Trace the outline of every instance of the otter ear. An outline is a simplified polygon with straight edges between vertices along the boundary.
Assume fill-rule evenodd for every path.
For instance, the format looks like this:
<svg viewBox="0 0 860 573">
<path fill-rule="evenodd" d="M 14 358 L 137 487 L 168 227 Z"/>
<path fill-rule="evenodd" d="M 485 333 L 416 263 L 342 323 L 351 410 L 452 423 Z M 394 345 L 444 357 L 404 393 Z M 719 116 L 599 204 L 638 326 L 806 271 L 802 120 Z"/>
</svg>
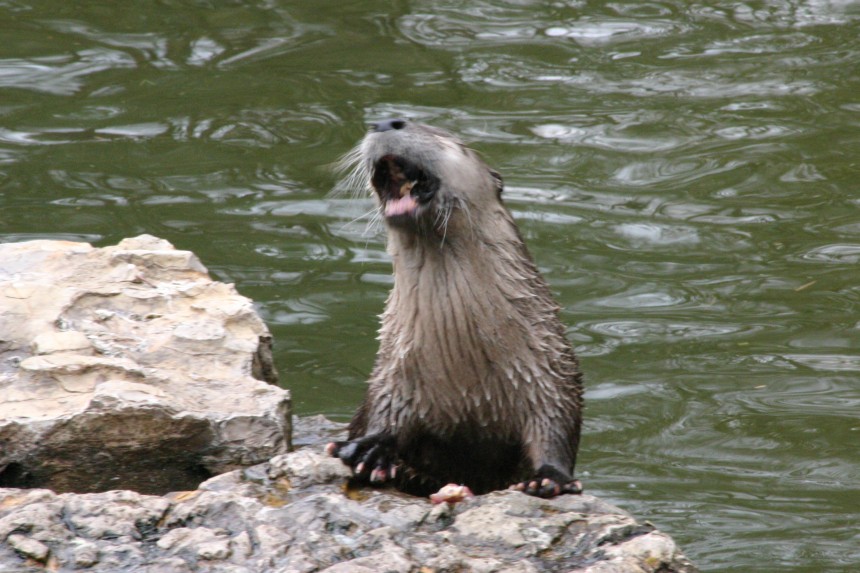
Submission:
<svg viewBox="0 0 860 573">
<path fill-rule="evenodd" d="M 496 171 L 492 169 L 488 170 L 493 179 L 494 179 L 498 195 L 499 194 L 500 196 L 504 189 L 504 184 L 502 176 Z"/>
</svg>

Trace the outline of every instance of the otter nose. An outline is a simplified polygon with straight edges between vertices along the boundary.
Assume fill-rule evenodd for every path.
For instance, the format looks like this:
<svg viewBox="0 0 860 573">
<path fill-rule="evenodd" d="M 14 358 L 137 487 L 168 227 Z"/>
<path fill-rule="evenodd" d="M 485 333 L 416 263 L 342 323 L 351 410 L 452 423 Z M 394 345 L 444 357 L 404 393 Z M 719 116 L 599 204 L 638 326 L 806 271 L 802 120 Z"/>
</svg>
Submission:
<svg viewBox="0 0 860 573">
<path fill-rule="evenodd" d="M 377 132 L 383 132 L 391 130 L 400 130 L 407 126 L 407 121 L 403 119 L 399 118 L 389 119 L 381 121 L 371 124 L 374 131 Z"/>
</svg>

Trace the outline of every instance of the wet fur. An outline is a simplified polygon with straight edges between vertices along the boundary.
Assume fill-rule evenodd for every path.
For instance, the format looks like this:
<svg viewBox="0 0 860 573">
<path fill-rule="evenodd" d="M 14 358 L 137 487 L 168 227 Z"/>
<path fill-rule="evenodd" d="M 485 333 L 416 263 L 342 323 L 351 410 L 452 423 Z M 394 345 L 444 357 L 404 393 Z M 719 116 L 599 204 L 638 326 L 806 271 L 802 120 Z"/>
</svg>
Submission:
<svg viewBox="0 0 860 573">
<path fill-rule="evenodd" d="M 436 195 L 411 225 L 388 225 L 388 250 L 393 260 L 395 282 L 382 316 L 379 350 L 365 399 L 349 426 L 349 440 L 376 435 L 392 444 L 394 462 L 401 467 L 394 482 L 403 491 L 424 495 L 450 482 L 467 484 L 476 494 L 507 487 L 518 481 L 549 476 L 557 480 L 572 480 L 580 434 L 582 390 L 577 362 L 557 315 L 559 309 L 531 258 L 511 216 L 501 199 L 502 179 L 450 133 L 410 122 L 404 129 L 369 134 L 348 160 L 354 163 L 353 180 L 369 181 L 376 161 L 387 153 L 406 157 L 437 177 L 442 184 Z"/>
</svg>

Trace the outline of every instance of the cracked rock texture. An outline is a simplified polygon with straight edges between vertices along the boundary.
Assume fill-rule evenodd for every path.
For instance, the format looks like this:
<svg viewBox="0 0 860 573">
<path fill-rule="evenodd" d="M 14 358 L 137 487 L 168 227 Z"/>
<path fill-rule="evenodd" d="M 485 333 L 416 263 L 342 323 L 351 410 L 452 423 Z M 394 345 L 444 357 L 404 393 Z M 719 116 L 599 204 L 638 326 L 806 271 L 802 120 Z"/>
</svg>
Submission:
<svg viewBox="0 0 860 573">
<path fill-rule="evenodd" d="M 209 476 L 260 462 L 290 450 L 290 394 L 275 385 L 278 378 L 271 359 L 271 335 L 248 299 L 237 294 L 233 286 L 211 280 L 194 253 L 178 250 L 166 241 L 145 234 L 104 248 L 69 241 L 40 241 L 0 244 L 0 486 L 49 488 L 58 491 L 94 492 L 120 488 L 152 493 L 194 487 Z M 7 540 L 19 554 L 43 561 L 44 541 L 14 533 Z M 92 543 L 82 542 L 74 547 L 72 563 L 91 560 Z M 35 499 L 48 493 L 28 492 Z M 101 538 L 88 532 L 81 539 Z"/>
<path fill-rule="evenodd" d="M 158 497 L 123 491 L 88 494 L 56 494 L 47 490 L 0 489 L 0 571 L 75 570 L 114 572 L 329 573 L 441 573 L 445 572 L 526 573 L 549 571 L 576 573 L 692 573 L 696 571 L 670 537 L 647 524 L 640 524 L 622 510 L 587 494 L 542 500 L 511 491 L 496 492 L 455 504 L 432 505 L 428 500 L 384 490 L 364 489 L 346 492 L 343 486 L 349 473 L 341 461 L 325 456 L 320 443 L 245 469 L 232 471 L 204 482 L 197 490 Z M 299 426 L 325 424 L 325 420 L 299 420 Z"/>
</svg>

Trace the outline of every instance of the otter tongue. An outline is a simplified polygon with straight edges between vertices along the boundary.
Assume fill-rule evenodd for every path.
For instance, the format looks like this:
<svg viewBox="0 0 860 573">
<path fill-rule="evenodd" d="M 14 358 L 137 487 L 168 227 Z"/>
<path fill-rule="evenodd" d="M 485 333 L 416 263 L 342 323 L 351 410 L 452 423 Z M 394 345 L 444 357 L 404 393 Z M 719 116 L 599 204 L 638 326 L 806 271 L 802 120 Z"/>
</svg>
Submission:
<svg viewBox="0 0 860 573">
<path fill-rule="evenodd" d="M 413 212 L 418 206 L 416 199 L 410 195 L 406 195 L 406 196 L 386 201 L 384 207 L 384 216 L 389 217 L 407 214 Z"/>
</svg>

